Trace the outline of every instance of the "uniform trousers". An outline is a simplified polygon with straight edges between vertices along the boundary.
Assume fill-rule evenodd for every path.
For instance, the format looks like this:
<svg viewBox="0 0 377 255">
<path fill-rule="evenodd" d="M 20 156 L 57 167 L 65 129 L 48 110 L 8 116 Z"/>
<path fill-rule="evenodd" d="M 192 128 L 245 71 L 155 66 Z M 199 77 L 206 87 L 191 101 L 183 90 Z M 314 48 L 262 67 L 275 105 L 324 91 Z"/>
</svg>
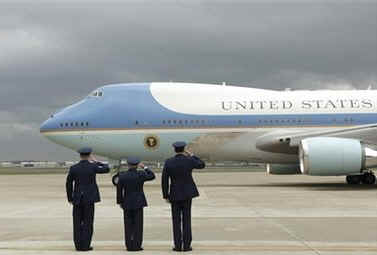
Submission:
<svg viewBox="0 0 377 255">
<path fill-rule="evenodd" d="M 191 247 L 192 238 L 191 221 L 191 213 L 192 199 L 181 201 L 172 201 L 171 204 L 172 215 L 173 231 L 175 248 L 180 249 L 186 249 Z"/>
<path fill-rule="evenodd" d="M 76 250 L 86 250 L 90 247 L 93 233 L 94 209 L 94 203 L 86 204 L 81 203 L 73 206 L 73 237 Z"/>
<path fill-rule="evenodd" d="M 143 208 L 139 208 L 141 209 L 127 210 L 129 209 L 123 210 L 124 214 L 124 219 L 125 239 L 125 244 L 128 250 L 136 250 L 141 248 L 143 240 Z"/>
</svg>

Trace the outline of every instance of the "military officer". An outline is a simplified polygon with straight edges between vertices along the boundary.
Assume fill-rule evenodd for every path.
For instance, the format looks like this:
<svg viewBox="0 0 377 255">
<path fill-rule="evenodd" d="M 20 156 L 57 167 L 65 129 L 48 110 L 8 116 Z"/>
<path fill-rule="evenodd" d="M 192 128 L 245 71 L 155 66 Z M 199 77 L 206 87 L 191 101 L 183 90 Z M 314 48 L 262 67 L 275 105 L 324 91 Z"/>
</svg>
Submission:
<svg viewBox="0 0 377 255">
<path fill-rule="evenodd" d="M 192 239 L 191 220 L 191 212 L 192 198 L 199 196 L 198 190 L 192 176 L 193 169 L 202 169 L 206 166 L 204 162 L 190 152 L 185 150 L 186 142 L 176 142 L 173 144 L 176 154 L 174 157 L 167 159 L 164 166 L 162 174 L 162 188 L 163 198 L 167 200 L 171 205 L 174 241 L 173 251 L 192 251 L 191 243 Z"/>
<path fill-rule="evenodd" d="M 96 173 L 108 173 L 110 170 L 107 164 L 100 163 L 91 155 L 92 149 L 90 148 L 83 148 L 78 151 L 81 159 L 80 162 L 72 166 L 69 171 L 66 181 L 66 189 L 68 202 L 73 204 L 73 236 L 75 247 L 77 251 L 88 251 L 93 249 L 91 246 L 91 241 L 93 232 L 94 210 L 94 204 L 100 201 L 100 196 L 96 180 Z"/>
<path fill-rule="evenodd" d="M 128 158 L 127 161 L 129 167 L 128 171 L 120 173 L 117 188 L 117 202 L 123 210 L 125 235 L 125 244 L 128 251 L 142 251 L 143 231 L 143 208 L 147 206 L 146 198 L 143 189 L 144 182 L 155 179 L 155 175 L 149 168 L 145 166 L 136 158 Z M 137 171 L 138 166 L 139 167 L 143 168 L 143 171 Z"/>
</svg>

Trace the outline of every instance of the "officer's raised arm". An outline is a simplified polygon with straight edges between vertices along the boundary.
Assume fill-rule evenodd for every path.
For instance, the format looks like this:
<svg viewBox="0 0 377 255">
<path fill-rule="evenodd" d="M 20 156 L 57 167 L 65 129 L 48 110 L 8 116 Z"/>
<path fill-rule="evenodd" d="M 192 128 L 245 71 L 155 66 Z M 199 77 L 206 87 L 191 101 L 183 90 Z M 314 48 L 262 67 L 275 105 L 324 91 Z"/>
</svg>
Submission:
<svg viewBox="0 0 377 255">
<path fill-rule="evenodd" d="M 144 171 L 140 171 L 140 173 L 144 181 L 150 181 L 155 179 L 155 175 L 153 171 L 151 170 L 146 166 L 142 163 L 139 163 L 139 167 L 144 169 Z"/>
<path fill-rule="evenodd" d="M 191 158 L 192 162 L 192 167 L 196 169 L 201 169 L 205 168 L 205 162 L 200 159 L 200 158 L 196 156 L 191 152 L 187 150 L 185 152 L 187 156 Z"/>
<path fill-rule="evenodd" d="M 90 161 L 94 163 L 96 166 L 96 173 L 100 173 L 98 174 L 105 173 L 109 173 L 110 171 L 109 165 L 107 164 L 105 164 L 101 162 L 97 161 L 95 157 L 91 155 L 90 157 Z"/>
</svg>

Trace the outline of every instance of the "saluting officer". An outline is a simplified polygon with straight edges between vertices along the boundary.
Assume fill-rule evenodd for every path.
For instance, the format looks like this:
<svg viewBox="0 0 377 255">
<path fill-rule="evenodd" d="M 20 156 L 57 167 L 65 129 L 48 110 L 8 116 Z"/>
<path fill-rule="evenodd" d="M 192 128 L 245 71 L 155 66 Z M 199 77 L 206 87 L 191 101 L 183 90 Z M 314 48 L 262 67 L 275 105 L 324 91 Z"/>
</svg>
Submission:
<svg viewBox="0 0 377 255">
<path fill-rule="evenodd" d="M 96 173 L 108 173 L 110 170 L 107 164 L 100 163 L 91 155 L 92 149 L 90 148 L 83 148 L 78 151 L 81 159 L 79 163 L 72 166 L 69 171 L 66 181 L 66 189 L 68 202 L 73 204 L 73 236 L 75 247 L 77 251 L 86 251 L 92 250 L 94 249 L 90 246 L 93 232 L 94 210 L 94 204 L 100 201 L 100 196 L 96 180 Z"/>
<path fill-rule="evenodd" d="M 175 157 L 170 158 L 166 160 L 162 174 L 162 186 L 163 198 L 171 203 L 172 221 L 173 225 L 174 243 L 173 251 L 192 251 L 191 243 L 192 239 L 191 220 L 191 212 L 192 198 L 200 196 L 198 190 L 192 176 L 193 169 L 202 169 L 206 166 L 204 162 L 190 152 L 185 150 L 186 142 L 175 142 L 173 145 L 176 153 Z"/>
<path fill-rule="evenodd" d="M 128 251 L 142 251 L 143 231 L 143 208 L 147 206 L 146 198 L 143 189 L 144 182 L 155 179 L 155 175 L 149 168 L 145 166 L 136 158 L 128 158 L 127 162 L 129 166 L 129 170 L 125 172 L 121 172 L 119 175 L 119 179 L 117 187 L 117 202 L 123 210 L 124 218 L 125 240 L 125 244 Z M 137 171 L 138 166 L 144 169 L 143 171 Z"/>
</svg>

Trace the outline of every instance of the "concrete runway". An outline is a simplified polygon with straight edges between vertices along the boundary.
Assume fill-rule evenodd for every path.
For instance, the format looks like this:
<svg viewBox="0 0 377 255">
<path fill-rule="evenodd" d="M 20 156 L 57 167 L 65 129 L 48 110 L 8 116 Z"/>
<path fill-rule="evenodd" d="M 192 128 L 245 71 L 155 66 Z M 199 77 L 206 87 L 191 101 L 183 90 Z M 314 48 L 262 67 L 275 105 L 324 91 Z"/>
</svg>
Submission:
<svg viewBox="0 0 377 255">
<path fill-rule="evenodd" d="M 274 176 L 268 176 L 264 173 L 236 173 L 196 173 L 195 176 L 201 196 L 193 202 L 193 245 L 194 251 L 187 254 L 263 254 L 290 254 L 327 254 L 347 255 L 352 254 L 377 254 L 377 186 L 347 186 L 342 177 Z M 0 175 L 0 254 L 75 254 L 72 239 L 72 229 L 71 206 L 66 202 L 65 189 L 65 175 Z M 95 229 L 93 240 L 94 251 L 88 254 L 122 254 L 127 253 L 124 246 L 123 234 L 122 211 L 115 204 L 115 189 L 110 183 L 110 175 L 99 175 L 98 180 L 103 201 L 96 206 Z M 140 254 L 176 254 L 171 251 L 172 243 L 170 208 L 161 198 L 160 183 L 160 174 L 156 180 L 145 185 L 149 206 L 145 209 L 144 246 L 145 250 Z"/>
</svg>

